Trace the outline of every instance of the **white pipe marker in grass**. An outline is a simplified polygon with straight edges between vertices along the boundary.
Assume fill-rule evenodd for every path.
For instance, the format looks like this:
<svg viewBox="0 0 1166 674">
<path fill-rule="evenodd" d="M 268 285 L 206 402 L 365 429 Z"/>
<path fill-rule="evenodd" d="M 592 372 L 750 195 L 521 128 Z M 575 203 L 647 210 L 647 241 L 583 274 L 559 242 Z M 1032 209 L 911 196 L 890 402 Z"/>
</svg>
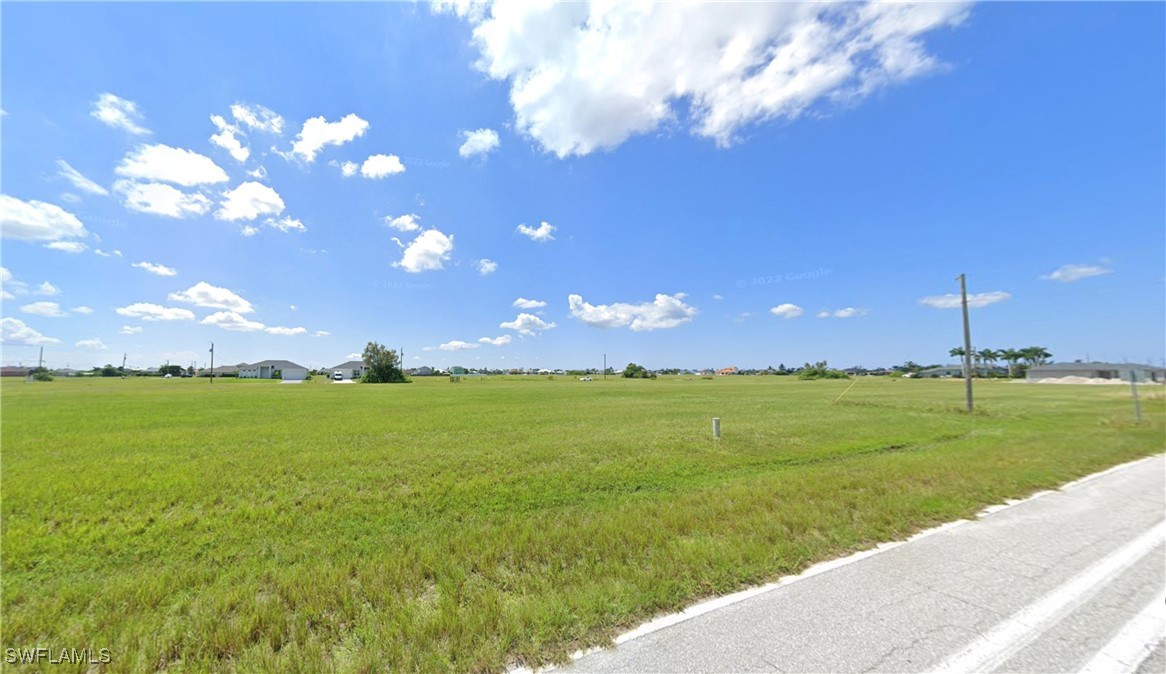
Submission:
<svg viewBox="0 0 1166 674">
<path fill-rule="evenodd" d="M 714 439 L 720 439 L 721 435 L 720 424 L 720 418 L 712 418 L 712 433 Z"/>
</svg>

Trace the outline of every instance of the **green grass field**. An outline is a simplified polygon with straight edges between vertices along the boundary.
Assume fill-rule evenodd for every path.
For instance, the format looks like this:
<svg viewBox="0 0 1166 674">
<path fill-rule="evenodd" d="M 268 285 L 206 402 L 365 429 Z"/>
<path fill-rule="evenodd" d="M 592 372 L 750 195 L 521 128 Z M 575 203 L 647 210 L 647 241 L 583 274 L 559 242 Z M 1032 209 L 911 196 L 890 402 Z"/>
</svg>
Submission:
<svg viewBox="0 0 1166 674">
<path fill-rule="evenodd" d="M 1146 424 L 1134 425 L 1128 387 L 1040 386 L 988 381 L 977 385 L 978 413 L 964 415 L 960 382 L 862 379 L 839 404 L 830 404 L 850 381 L 801 382 L 783 376 L 577 382 L 571 377 L 467 380 L 422 379 L 398 386 L 252 383 L 198 380 L 59 380 L 47 384 L 3 383 L 0 482 L 3 647 L 110 648 L 113 662 L 101 671 L 499 671 L 514 663 L 544 664 L 696 600 L 794 573 L 815 562 L 861 549 L 1163 449 L 1166 441 L 1166 401 L 1161 388 L 1142 388 Z M 722 418 L 723 440 L 710 439 L 710 418 Z"/>
</svg>

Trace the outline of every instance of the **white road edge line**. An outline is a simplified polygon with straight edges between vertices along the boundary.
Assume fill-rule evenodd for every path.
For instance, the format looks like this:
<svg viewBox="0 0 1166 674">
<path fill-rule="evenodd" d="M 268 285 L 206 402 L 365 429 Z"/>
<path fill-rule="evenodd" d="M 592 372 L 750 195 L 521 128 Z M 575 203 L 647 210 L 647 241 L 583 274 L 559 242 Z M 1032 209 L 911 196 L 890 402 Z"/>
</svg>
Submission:
<svg viewBox="0 0 1166 674">
<path fill-rule="evenodd" d="M 1121 628 L 1115 636 L 1080 670 L 1080 674 L 1133 674 L 1152 653 L 1155 647 L 1166 635 L 1166 590 L 1160 593 L 1135 616 Z"/>
<path fill-rule="evenodd" d="M 1111 581 L 1166 541 L 1166 521 L 1163 521 L 1036 601 L 1020 610 L 977 637 L 961 650 L 950 656 L 932 671 L 946 673 L 989 672 L 1002 665 L 1010 658 L 1073 610 L 1083 604 Z"/>
<path fill-rule="evenodd" d="M 813 565 L 798 575 L 781 577 L 778 581 L 697 603 L 678 612 L 653 619 L 632 630 L 616 636 L 612 642 L 616 646 L 710 612 L 751 598 L 834 569 L 840 568 L 909 543 L 955 528 L 974 520 L 961 519 L 918 532 L 904 540 L 882 543 L 873 548 L 836 559 Z M 1037 492 L 1023 499 L 1008 499 L 1005 503 L 986 507 L 975 516 L 977 520 L 1004 510 L 1073 488 L 1115 472 L 1161 458 L 1161 453 L 1121 464 L 1067 483 L 1056 489 Z M 534 674 L 555 671 L 555 666 L 533 669 L 523 666 L 514 666 L 508 669 L 508 674 Z M 570 655 L 571 662 L 606 649 L 601 646 L 596 646 L 576 651 Z"/>
</svg>

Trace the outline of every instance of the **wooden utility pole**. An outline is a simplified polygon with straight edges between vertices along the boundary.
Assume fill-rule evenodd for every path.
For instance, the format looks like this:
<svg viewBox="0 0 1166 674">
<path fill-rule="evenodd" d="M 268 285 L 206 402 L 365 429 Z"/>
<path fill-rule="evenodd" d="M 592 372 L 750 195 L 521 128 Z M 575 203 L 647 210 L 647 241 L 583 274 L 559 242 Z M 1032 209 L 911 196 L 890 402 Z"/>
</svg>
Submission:
<svg viewBox="0 0 1166 674">
<path fill-rule="evenodd" d="M 960 283 L 962 315 L 963 319 L 964 354 L 964 371 L 966 394 L 966 408 L 968 413 L 973 412 L 972 353 L 966 284 L 966 274 L 961 274 L 957 277 Z"/>
<path fill-rule="evenodd" d="M 209 372 L 210 383 L 213 384 L 214 372 L 214 344 L 212 341 L 210 348 L 210 374 Z"/>
</svg>

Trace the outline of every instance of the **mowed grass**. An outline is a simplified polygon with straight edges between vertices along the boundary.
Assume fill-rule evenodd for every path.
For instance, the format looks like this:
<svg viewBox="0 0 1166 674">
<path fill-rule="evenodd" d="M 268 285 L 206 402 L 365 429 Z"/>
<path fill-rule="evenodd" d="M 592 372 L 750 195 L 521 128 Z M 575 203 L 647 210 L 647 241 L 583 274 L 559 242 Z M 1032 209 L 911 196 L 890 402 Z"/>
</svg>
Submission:
<svg viewBox="0 0 1166 674">
<path fill-rule="evenodd" d="M 832 402 L 851 381 L 800 382 L 786 377 L 664 378 L 654 381 L 528 378 L 467 380 L 422 379 L 400 386 L 251 383 L 197 380 L 59 380 L 48 384 L 3 383 L 0 482 L 3 647 L 110 648 L 113 660 L 103 671 L 500 671 L 516 663 L 534 665 L 563 660 L 577 648 L 599 644 L 646 619 L 707 597 L 797 572 L 813 563 L 976 513 L 980 508 L 1165 449 L 1166 401 L 1160 388 L 1142 388 L 1146 424 L 1135 425 L 1127 387 L 1043 386 L 986 381 L 977 385 L 978 414 L 964 415 L 960 382 L 861 379 L 838 405 Z M 722 418 L 723 440 L 710 439 L 711 417 Z"/>
</svg>

